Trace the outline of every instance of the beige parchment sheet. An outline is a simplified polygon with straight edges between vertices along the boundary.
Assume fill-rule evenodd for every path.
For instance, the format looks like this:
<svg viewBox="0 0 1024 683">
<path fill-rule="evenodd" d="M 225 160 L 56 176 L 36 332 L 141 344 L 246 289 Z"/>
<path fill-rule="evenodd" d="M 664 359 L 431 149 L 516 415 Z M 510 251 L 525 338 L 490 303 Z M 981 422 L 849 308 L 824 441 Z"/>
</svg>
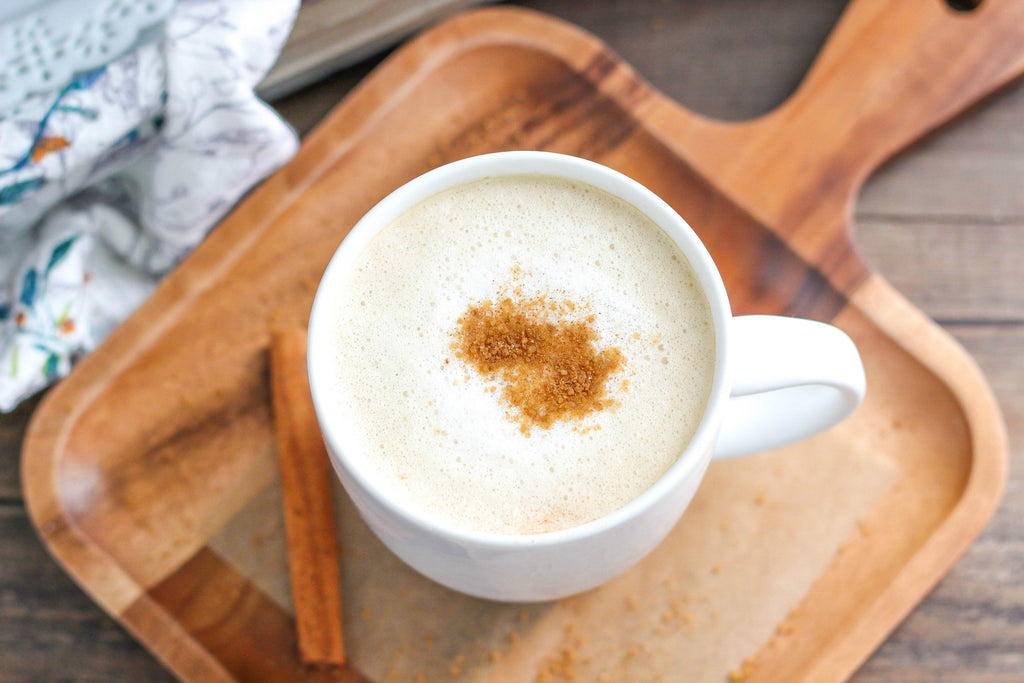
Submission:
<svg viewBox="0 0 1024 683">
<path fill-rule="evenodd" d="M 506 605 L 463 596 L 425 579 L 392 555 L 369 531 L 339 486 L 336 493 L 342 574 L 346 646 L 351 664 L 374 681 L 542 682 L 547 681 L 723 681 L 766 643 L 846 541 L 858 534 L 858 521 L 897 479 L 896 465 L 870 445 L 858 416 L 803 444 L 740 459 L 713 463 L 689 510 L 667 539 L 637 567 L 599 588 L 555 603 Z M 211 542 L 211 546 L 290 612 L 291 604 L 279 481 L 259 493 Z"/>
</svg>

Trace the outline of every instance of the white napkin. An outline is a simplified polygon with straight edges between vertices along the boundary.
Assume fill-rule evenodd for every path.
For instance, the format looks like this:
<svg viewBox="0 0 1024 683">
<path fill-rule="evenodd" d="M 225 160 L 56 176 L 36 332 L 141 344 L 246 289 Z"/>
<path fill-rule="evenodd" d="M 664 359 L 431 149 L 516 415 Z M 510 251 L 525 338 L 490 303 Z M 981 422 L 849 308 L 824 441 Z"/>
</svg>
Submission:
<svg viewBox="0 0 1024 683">
<path fill-rule="evenodd" d="M 253 88 L 274 63 L 296 16 L 299 0 L 177 0 L 155 40 L 141 43 L 105 65 L 81 74 L 57 92 L 32 94 L 14 109 L 0 112 L 0 410 L 7 410 L 69 371 L 75 360 L 92 349 L 146 298 L 161 276 L 181 260 L 249 188 L 288 160 L 297 151 L 297 135 L 277 114 L 254 95 Z"/>
</svg>

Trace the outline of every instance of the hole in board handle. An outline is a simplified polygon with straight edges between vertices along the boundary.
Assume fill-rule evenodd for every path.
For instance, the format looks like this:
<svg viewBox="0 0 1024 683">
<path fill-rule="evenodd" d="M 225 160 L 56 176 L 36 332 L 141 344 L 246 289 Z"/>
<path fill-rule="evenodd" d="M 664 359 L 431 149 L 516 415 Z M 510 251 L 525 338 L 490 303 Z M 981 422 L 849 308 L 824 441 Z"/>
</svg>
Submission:
<svg viewBox="0 0 1024 683">
<path fill-rule="evenodd" d="M 946 4 L 955 11 L 964 13 L 974 11 L 982 4 L 983 0 L 945 0 Z"/>
</svg>

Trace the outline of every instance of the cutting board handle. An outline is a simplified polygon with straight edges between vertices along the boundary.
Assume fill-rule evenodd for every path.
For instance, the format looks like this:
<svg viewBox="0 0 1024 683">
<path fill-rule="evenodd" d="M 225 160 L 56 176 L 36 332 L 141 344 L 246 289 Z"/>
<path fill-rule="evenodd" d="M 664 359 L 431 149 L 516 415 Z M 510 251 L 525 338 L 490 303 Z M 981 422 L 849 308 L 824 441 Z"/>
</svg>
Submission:
<svg viewBox="0 0 1024 683">
<path fill-rule="evenodd" d="M 798 91 L 777 113 L 788 118 L 812 118 L 831 128 L 834 148 L 821 151 L 832 156 L 841 153 L 867 172 L 925 133 L 956 115 L 974 102 L 1024 72 L 1024 3 L 1020 0 L 984 0 L 972 11 L 954 11 L 945 0 L 852 0 Z M 798 138 L 806 131 L 792 126 L 793 135 Z"/>
<path fill-rule="evenodd" d="M 849 233 L 853 203 L 864 180 L 887 158 L 1024 71 L 1024 0 L 983 0 L 977 10 L 962 12 L 951 9 L 944 0 L 853 0 L 844 12 L 804 81 L 790 98 L 772 113 L 745 123 L 729 124 L 703 119 L 668 104 L 662 113 L 671 144 L 729 197 L 786 240 L 801 256 L 817 265 L 842 290 L 849 291 L 863 281 L 866 270 L 854 252 Z"/>
</svg>

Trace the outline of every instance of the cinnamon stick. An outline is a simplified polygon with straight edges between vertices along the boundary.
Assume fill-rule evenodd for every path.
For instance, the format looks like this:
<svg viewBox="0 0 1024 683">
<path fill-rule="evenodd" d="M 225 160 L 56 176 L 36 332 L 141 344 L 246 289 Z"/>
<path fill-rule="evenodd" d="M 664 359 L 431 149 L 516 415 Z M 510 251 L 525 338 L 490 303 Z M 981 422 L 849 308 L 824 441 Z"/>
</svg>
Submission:
<svg viewBox="0 0 1024 683">
<path fill-rule="evenodd" d="M 300 659 L 305 663 L 339 665 L 345 662 L 338 560 L 331 482 L 333 474 L 313 409 L 306 369 L 306 331 L 296 328 L 272 332 L 270 360 L 273 416 L 278 448 L 282 484 L 289 566 Z"/>
</svg>

